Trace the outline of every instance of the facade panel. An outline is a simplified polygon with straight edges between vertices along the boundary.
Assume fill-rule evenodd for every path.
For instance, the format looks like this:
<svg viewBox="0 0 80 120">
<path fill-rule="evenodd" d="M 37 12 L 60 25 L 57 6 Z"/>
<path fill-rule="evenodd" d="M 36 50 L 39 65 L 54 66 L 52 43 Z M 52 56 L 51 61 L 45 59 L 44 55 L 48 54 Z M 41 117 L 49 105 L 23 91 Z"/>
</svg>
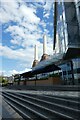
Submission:
<svg viewBox="0 0 80 120">
<path fill-rule="evenodd" d="M 66 53 L 69 47 L 70 48 L 80 48 L 80 4 L 79 4 L 80 2 L 74 3 L 76 2 L 60 2 L 58 5 L 58 9 L 57 24 L 57 33 L 59 37 L 58 40 L 60 41 L 59 44 L 59 53 Z M 57 50 L 56 48 L 56 52 L 57 54 Z M 56 41 L 57 43 L 57 40 Z"/>
<path fill-rule="evenodd" d="M 77 15 L 75 2 L 64 2 L 65 11 L 66 19 L 67 26 L 68 36 L 68 47 L 74 48 L 79 47 L 80 47 L 80 42 L 79 29 L 79 25 Z"/>
</svg>

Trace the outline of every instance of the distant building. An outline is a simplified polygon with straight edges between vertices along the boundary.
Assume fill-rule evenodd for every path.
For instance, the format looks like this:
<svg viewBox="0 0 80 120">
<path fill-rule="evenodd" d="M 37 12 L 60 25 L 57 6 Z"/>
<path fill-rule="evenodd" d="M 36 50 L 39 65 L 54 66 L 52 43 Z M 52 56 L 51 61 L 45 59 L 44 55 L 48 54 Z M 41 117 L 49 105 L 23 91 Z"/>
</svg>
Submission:
<svg viewBox="0 0 80 120">
<path fill-rule="evenodd" d="M 9 76 L 8 79 L 8 83 L 11 84 L 14 82 L 14 77 L 13 76 Z"/>
</svg>

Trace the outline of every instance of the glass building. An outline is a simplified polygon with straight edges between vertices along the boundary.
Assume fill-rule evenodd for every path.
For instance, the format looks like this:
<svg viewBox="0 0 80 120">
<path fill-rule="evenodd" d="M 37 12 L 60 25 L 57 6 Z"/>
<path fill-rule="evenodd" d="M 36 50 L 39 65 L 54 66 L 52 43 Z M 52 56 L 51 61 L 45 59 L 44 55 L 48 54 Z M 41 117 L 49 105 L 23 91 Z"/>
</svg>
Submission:
<svg viewBox="0 0 80 120">
<path fill-rule="evenodd" d="M 58 35 L 59 44 L 58 48 L 59 46 L 59 54 L 63 54 L 62 62 L 59 62 L 58 64 L 60 68 L 61 66 L 62 72 L 60 72 L 61 77 L 64 82 L 62 83 L 65 84 L 80 84 L 80 51 L 79 53 L 80 49 L 80 0 L 75 0 L 75 2 L 61 2 L 57 4 L 57 13 L 58 11 L 57 18 L 57 28 L 56 35 Z M 57 49 L 56 50 L 57 52 Z"/>
</svg>

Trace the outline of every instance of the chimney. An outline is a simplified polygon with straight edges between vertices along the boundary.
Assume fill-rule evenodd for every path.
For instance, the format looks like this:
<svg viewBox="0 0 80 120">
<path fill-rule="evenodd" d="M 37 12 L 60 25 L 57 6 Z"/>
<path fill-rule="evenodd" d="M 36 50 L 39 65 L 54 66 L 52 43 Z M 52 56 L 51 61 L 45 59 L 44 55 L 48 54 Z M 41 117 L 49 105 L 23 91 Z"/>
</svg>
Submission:
<svg viewBox="0 0 80 120">
<path fill-rule="evenodd" d="M 60 46 L 60 42 L 58 32 L 56 35 L 56 45 L 55 47 L 56 53 L 62 52 L 61 51 L 62 48 Z"/>
<path fill-rule="evenodd" d="M 34 60 L 38 60 L 38 49 L 36 44 L 35 46 L 34 50 L 35 48 L 34 53 Z"/>
<path fill-rule="evenodd" d="M 46 34 L 44 34 L 43 39 L 43 54 L 40 61 L 45 60 L 49 58 L 49 55 L 47 53 L 47 39 Z"/>
<path fill-rule="evenodd" d="M 34 59 L 32 67 L 35 67 L 38 63 L 38 50 L 37 45 L 35 45 L 34 50 Z"/>
<path fill-rule="evenodd" d="M 47 39 L 46 34 L 44 34 L 43 39 L 43 54 L 47 54 Z"/>
</svg>

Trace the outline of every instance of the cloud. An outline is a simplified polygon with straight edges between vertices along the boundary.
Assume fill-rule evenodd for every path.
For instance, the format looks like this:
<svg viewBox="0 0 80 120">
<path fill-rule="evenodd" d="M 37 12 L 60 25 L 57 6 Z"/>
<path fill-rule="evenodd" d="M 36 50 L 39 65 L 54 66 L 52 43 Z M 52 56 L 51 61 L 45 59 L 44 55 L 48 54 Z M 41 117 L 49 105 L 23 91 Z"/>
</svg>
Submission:
<svg viewBox="0 0 80 120">
<path fill-rule="evenodd" d="M 20 41 L 16 40 L 17 39 L 12 39 L 11 42 L 12 44 L 17 45 L 21 45 Z"/>
<path fill-rule="evenodd" d="M 22 57 L 25 57 L 25 54 L 24 54 L 22 49 L 18 50 L 13 50 L 10 48 L 6 46 L 1 46 L 0 44 L 0 55 L 5 56 L 11 59 L 14 59 L 12 58 L 16 59 L 21 58 L 22 60 Z"/>
<path fill-rule="evenodd" d="M 10 72 L 8 73 L 12 75 L 13 73 L 13 75 L 18 74 L 19 74 L 19 72 L 15 70 L 7 71 Z"/>
<path fill-rule="evenodd" d="M 54 7 L 53 4 L 55 2 L 47 0 L 44 5 L 43 7 L 44 9 L 44 15 L 46 13 L 50 14 L 51 7 L 52 9 Z"/>
<path fill-rule="evenodd" d="M 1 75 L 6 76 L 11 76 L 17 74 L 22 74 L 22 73 L 30 71 L 32 69 L 26 68 L 24 70 L 20 71 L 15 70 L 15 69 L 7 71 L 3 70 L 0 70 L 0 77 Z"/>
<path fill-rule="evenodd" d="M 37 29 L 36 30 L 32 32 L 32 29 L 34 28 L 30 28 L 28 32 L 28 30 L 23 28 L 24 27 L 14 26 L 9 26 L 6 30 L 6 32 L 10 32 L 10 33 L 13 38 L 11 41 L 12 44 L 21 45 L 19 46 L 25 47 L 33 45 L 34 47 L 35 44 L 39 44 L 41 42 L 37 41 L 41 38 L 41 34 L 39 30 L 39 32 L 36 31 Z"/>
<path fill-rule="evenodd" d="M 6 30 L 6 32 L 10 32 L 12 36 L 19 35 L 17 36 L 24 37 L 24 32 L 22 27 L 16 26 L 9 26 Z"/>
<path fill-rule="evenodd" d="M 8 71 L 10 76 L 11 75 L 19 74 L 30 71 L 32 69 L 25 68 L 24 70 L 20 71 L 14 70 L 16 69 Z"/>
<path fill-rule="evenodd" d="M 19 6 L 17 2 L 15 0 L 9 1 L 4 0 L 2 1 L 1 2 L 1 6 L 0 15 L 0 19 L 2 23 L 7 23 L 7 22 L 15 20 L 15 21 L 19 21 L 19 15 L 17 14 L 19 14 L 18 10 L 18 6 Z"/>
<path fill-rule="evenodd" d="M 48 54 L 52 54 L 53 53 L 52 48 L 52 39 L 49 35 L 49 29 L 46 28 L 47 24 L 48 23 L 44 21 L 46 20 L 41 20 L 37 15 L 38 6 L 34 3 L 34 4 L 32 3 L 28 4 L 27 2 L 23 2 L 20 0 L 20 3 L 19 0 L 14 0 L 7 2 L 4 0 L 2 1 L 1 2 L 0 20 L 4 26 L 5 25 L 6 27 L 6 23 L 7 23 L 7 27 L 4 28 L 4 34 L 10 34 L 11 38 L 12 39 L 9 39 L 11 45 L 9 48 L 7 45 L 3 46 L 0 43 L 0 56 L 3 56 L 9 59 L 16 60 L 18 60 L 20 64 L 24 65 L 24 68 L 31 68 L 32 62 L 34 58 L 34 45 L 37 44 L 39 53 L 39 60 L 43 53 L 43 48 L 42 50 L 43 45 L 42 42 L 43 38 L 43 34 L 46 33 L 48 38 L 48 43 L 47 47 L 48 51 Z M 44 9 L 44 17 L 47 18 L 49 17 L 51 6 L 52 8 L 52 3 L 48 1 L 49 2 L 44 3 L 44 0 L 42 0 L 42 2 Z M 3 43 L 4 41 L 4 35 L 3 37 Z M 16 70 L 12 71 L 15 72 Z M 15 47 L 17 46 L 18 48 Z M 10 23 L 11 22 L 13 23 Z"/>
<path fill-rule="evenodd" d="M 49 18 L 49 15 L 51 14 L 47 13 L 43 15 L 45 16 L 43 17 Z"/>
<path fill-rule="evenodd" d="M 50 11 L 51 8 L 53 3 L 52 1 L 47 0 L 45 3 L 44 8 L 45 10 Z"/>
<path fill-rule="evenodd" d="M 34 14 L 36 13 L 35 9 L 27 7 L 28 6 L 22 5 L 21 4 L 20 10 L 20 14 L 22 14 L 23 18 L 25 16 L 26 21 L 30 23 L 33 23 L 38 24 L 40 22 L 40 18 L 39 18 Z"/>
<path fill-rule="evenodd" d="M 27 7 L 25 3 L 26 2 L 21 2 L 14 0 L 8 1 L 8 2 L 4 0 L 2 1 L 1 2 L 0 16 L 0 20 L 2 23 L 6 23 L 12 21 L 18 22 L 16 23 L 22 22 L 23 17 L 24 18 L 26 22 L 32 23 L 32 22 L 36 24 L 39 23 L 40 19 L 40 18 L 37 17 L 35 13 L 36 13 L 36 9 Z"/>
</svg>

